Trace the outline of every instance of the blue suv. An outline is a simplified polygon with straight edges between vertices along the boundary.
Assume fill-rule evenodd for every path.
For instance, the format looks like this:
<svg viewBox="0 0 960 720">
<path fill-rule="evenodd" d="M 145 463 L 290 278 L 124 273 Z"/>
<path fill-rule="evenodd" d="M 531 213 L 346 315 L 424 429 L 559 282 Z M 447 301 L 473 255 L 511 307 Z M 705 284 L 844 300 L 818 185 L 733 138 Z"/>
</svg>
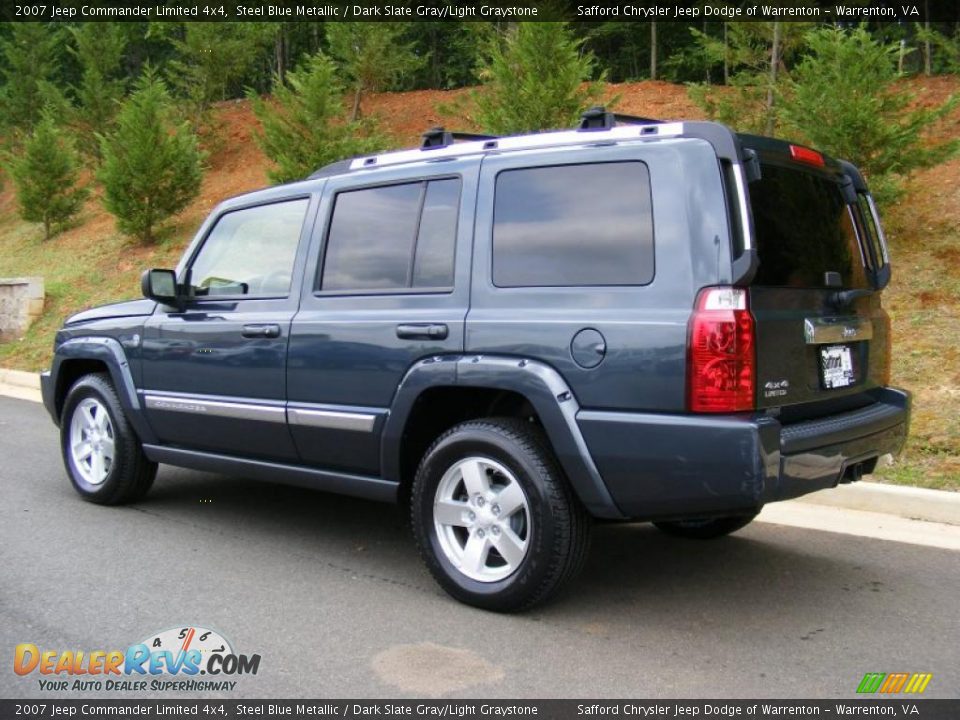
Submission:
<svg viewBox="0 0 960 720">
<path fill-rule="evenodd" d="M 910 396 L 890 387 L 890 324 L 880 300 L 891 271 L 878 215 L 863 179 L 854 165 L 790 142 L 738 134 L 714 122 L 662 122 L 622 116 L 595 107 L 577 129 L 511 137 L 465 136 L 437 129 L 426 133 L 420 148 L 346 160 L 321 169 L 307 180 L 227 199 L 205 221 L 176 270 L 149 270 L 142 277 L 144 299 L 96 308 L 71 317 L 56 335 L 54 361 L 42 384 L 45 404 L 61 431 L 66 472 L 82 498 L 107 505 L 136 501 L 150 489 L 159 463 L 301 485 L 409 506 L 416 543 L 431 573 L 452 596 L 471 605 L 504 611 L 524 609 L 551 596 L 577 572 L 587 556 L 592 521 L 650 521 L 670 535 L 716 538 L 746 526 L 765 504 L 855 480 L 905 443 Z"/>
</svg>

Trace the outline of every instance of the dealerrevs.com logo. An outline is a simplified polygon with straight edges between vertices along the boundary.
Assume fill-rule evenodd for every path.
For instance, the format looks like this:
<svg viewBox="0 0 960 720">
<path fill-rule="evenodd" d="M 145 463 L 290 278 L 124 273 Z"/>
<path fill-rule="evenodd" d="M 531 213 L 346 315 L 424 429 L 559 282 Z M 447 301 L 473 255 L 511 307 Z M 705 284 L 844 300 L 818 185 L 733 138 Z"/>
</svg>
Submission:
<svg viewBox="0 0 960 720">
<path fill-rule="evenodd" d="M 236 675 L 257 675 L 262 657 L 258 654 L 248 655 L 235 653 L 230 642 L 217 632 L 203 627 L 190 626 L 169 629 L 152 635 L 124 650 L 70 650 L 42 649 L 32 642 L 16 645 L 14 656 L 14 673 L 26 677 L 37 676 L 40 691 L 204 691 L 231 691 L 237 686 Z"/>
</svg>

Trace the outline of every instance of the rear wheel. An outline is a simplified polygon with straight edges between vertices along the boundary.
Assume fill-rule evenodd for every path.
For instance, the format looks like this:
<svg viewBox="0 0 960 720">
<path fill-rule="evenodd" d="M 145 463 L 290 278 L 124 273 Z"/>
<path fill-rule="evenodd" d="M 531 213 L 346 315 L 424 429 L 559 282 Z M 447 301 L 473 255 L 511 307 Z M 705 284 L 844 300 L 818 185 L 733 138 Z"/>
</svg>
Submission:
<svg viewBox="0 0 960 720">
<path fill-rule="evenodd" d="M 414 481 L 411 500 L 412 525 L 420 553 L 434 578 L 452 597 L 471 605 L 496 611 L 514 611 L 528 608 L 558 592 L 581 568 L 588 550 L 591 520 L 571 491 L 541 433 L 529 423 L 513 419 L 492 419 L 462 423 L 443 434 L 425 454 Z"/>
<path fill-rule="evenodd" d="M 157 464 L 149 461 L 143 453 L 140 441 L 127 421 L 119 400 L 108 376 L 101 374 L 90 374 L 82 377 L 72 386 L 66 398 L 61 419 L 61 446 L 64 463 L 73 486 L 84 499 L 100 504 L 122 504 L 140 499 L 151 487 L 157 471 Z"/>
<path fill-rule="evenodd" d="M 672 536 L 696 539 L 712 539 L 727 535 L 741 529 L 747 525 L 756 517 L 758 513 L 753 514 L 704 519 L 692 519 L 677 521 L 654 522 L 655 527 Z"/>
</svg>

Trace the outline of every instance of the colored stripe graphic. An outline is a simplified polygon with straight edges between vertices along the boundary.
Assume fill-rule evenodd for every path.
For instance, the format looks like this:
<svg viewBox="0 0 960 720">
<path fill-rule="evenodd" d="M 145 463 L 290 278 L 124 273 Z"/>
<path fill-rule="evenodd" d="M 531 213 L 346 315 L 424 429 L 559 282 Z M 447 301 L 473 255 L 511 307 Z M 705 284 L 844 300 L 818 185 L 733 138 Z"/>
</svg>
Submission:
<svg viewBox="0 0 960 720">
<path fill-rule="evenodd" d="M 914 673 L 903 692 L 919 694 L 919 693 L 923 693 L 932 678 L 932 673 Z"/>
<path fill-rule="evenodd" d="M 856 691 L 858 693 L 876 693 L 885 678 L 885 673 L 866 673 Z"/>
<path fill-rule="evenodd" d="M 866 673 L 857 688 L 856 692 L 862 694 L 882 693 L 887 694 L 894 694 L 902 692 L 913 694 L 922 694 L 932 679 L 932 673 L 908 673 L 900 672 L 887 674 L 883 673 Z"/>
<path fill-rule="evenodd" d="M 907 673 L 899 672 L 901 673 L 890 673 L 879 690 L 880 693 L 899 693 L 905 684 L 909 676 Z"/>
</svg>

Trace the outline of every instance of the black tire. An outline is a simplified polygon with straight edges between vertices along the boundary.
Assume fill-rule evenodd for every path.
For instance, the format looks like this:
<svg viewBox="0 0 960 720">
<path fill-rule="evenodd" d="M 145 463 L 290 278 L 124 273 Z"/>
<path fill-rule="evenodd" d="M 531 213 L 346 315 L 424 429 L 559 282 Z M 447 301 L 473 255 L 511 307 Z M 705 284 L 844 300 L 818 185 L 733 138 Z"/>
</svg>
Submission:
<svg viewBox="0 0 960 720">
<path fill-rule="evenodd" d="M 62 457 L 71 483 L 84 500 L 105 505 L 115 505 L 133 502 L 142 498 L 152 486 L 157 470 L 157 464 L 148 460 L 143 452 L 141 442 L 126 419 L 118 397 L 107 374 L 89 374 L 80 378 L 70 389 L 65 400 L 60 423 Z M 74 417 L 83 402 L 91 399 L 105 410 L 112 430 L 113 456 L 102 482 L 90 482 L 78 466 L 71 449 L 71 436 Z"/>
<path fill-rule="evenodd" d="M 658 529 L 669 535 L 686 538 L 704 540 L 718 538 L 740 530 L 751 522 L 759 513 L 750 514 L 706 519 L 693 519 L 677 521 L 666 521 L 653 523 Z"/>
<path fill-rule="evenodd" d="M 461 602 L 488 610 L 509 612 L 525 610 L 553 596 L 580 571 L 588 554 L 592 520 L 571 489 L 540 430 L 528 422 L 511 418 L 495 418 L 461 423 L 443 434 L 426 452 L 417 471 L 411 494 L 411 517 L 413 530 L 420 554 L 432 575 L 449 594 Z M 524 492 L 530 530 L 525 532 L 527 547 L 523 558 L 509 575 L 496 581 L 478 581 L 461 572 L 445 554 L 434 521 L 434 502 L 444 474 L 459 462 L 474 457 L 492 460 L 508 470 Z"/>
</svg>

